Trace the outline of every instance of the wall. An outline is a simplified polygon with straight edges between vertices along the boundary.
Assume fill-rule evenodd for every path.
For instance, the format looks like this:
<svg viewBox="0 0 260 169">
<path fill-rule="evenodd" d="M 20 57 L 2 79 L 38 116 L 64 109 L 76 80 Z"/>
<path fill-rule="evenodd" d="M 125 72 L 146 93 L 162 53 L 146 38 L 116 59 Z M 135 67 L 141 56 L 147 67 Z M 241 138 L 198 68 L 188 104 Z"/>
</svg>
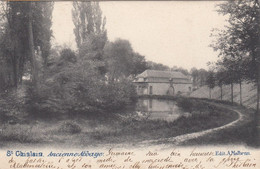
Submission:
<svg viewBox="0 0 260 169">
<path fill-rule="evenodd" d="M 148 83 L 148 89 L 147 93 L 143 93 L 146 94 L 150 94 L 149 89 L 150 91 L 150 86 L 152 86 L 152 91 L 153 89 L 152 95 L 167 95 L 167 92 L 170 86 L 170 84 L 168 83 Z M 174 94 L 176 95 L 178 92 L 179 90 L 182 93 L 186 93 L 190 92 L 189 86 L 192 90 L 192 84 L 173 84 L 174 90 L 175 90 Z"/>
<path fill-rule="evenodd" d="M 175 89 L 175 93 L 177 93 L 179 91 L 182 93 L 186 93 L 191 92 L 192 88 L 192 84 L 173 84 L 173 85 Z M 189 88 L 190 86 L 190 90 Z"/>
</svg>

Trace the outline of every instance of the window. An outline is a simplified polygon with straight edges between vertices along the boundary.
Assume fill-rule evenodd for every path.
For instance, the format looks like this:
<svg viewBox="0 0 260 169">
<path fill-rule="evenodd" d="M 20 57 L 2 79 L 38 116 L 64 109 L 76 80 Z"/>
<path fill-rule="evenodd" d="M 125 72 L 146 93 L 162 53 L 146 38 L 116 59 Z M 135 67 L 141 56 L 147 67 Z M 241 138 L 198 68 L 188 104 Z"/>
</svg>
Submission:
<svg viewBox="0 0 260 169">
<path fill-rule="evenodd" d="M 152 95 L 153 93 L 153 89 L 151 85 L 149 88 L 149 94 Z"/>
</svg>

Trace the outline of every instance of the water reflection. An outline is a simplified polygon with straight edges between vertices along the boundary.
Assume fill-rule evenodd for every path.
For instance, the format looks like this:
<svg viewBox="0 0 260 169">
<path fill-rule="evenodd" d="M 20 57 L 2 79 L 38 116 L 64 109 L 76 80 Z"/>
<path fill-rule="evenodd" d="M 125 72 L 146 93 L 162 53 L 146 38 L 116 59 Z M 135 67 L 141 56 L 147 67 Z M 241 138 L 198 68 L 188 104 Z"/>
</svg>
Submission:
<svg viewBox="0 0 260 169">
<path fill-rule="evenodd" d="M 182 114 L 179 108 L 177 107 L 176 102 L 175 102 L 171 100 L 150 99 L 139 99 L 136 107 L 136 111 L 140 117 L 141 117 L 152 120 L 164 120 L 169 122 L 178 119 Z"/>
</svg>

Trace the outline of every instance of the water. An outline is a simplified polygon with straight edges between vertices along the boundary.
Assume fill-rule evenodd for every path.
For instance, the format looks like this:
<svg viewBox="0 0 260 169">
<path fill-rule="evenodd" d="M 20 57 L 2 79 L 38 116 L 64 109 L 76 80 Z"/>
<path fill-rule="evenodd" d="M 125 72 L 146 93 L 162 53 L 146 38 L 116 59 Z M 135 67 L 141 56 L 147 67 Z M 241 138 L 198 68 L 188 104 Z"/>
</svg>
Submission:
<svg viewBox="0 0 260 169">
<path fill-rule="evenodd" d="M 176 120 L 183 115 L 185 115 L 178 107 L 176 104 L 176 102 L 172 100 L 152 99 L 139 99 L 137 104 L 136 106 L 136 110 L 135 112 L 140 118 L 152 120 L 162 120 L 170 122 Z"/>
</svg>

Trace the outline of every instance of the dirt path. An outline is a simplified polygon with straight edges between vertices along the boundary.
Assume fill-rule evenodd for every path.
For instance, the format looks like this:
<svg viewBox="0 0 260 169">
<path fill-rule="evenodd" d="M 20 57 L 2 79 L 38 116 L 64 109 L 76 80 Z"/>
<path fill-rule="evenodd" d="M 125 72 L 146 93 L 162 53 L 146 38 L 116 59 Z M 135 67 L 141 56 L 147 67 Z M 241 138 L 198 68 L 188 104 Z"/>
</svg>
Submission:
<svg viewBox="0 0 260 169">
<path fill-rule="evenodd" d="M 211 133 L 215 133 L 221 130 L 226 129 L 230 127 L 238 125 L 240 123 L 245 120 L 246 116 L 242 113 L 234 108 L 228 107 L 230 106 L 219 104 L 206 102 L 209 104 L 216 105 L 214 106 L 222 107 L 229 110 L 237 113 L 238 114 L 238 118 L 234 121 L 222 126 L 197 132 L 186 134 L 169 138 L 165 138 L 154 140 L 149 140 L 141 142 L 141 144 L 147 145 L 148 144 L 156 144 L 165 143 L 169 143 L 173 145 L 180 145 L 180 144 L 189 140 L 204 136 Z"/>
</svg>

